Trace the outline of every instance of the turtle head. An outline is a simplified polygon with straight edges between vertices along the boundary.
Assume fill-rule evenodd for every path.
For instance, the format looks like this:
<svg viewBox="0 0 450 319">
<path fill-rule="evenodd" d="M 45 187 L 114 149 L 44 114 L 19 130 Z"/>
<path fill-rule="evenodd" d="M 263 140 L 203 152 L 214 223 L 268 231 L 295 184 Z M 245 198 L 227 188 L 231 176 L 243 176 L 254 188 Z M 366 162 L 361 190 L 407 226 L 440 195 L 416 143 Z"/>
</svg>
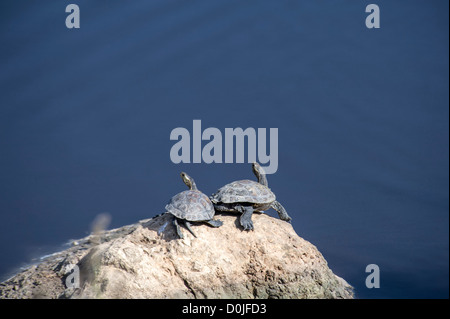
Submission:
<svg viewBox="0 0 450 319">
<path fill-rule="evenodd" d="M 266 175 L 264 170 L 260 165 L 259 163 L 255 162 L 252 163 L 252 168 L 253 172 L 257 178 L 259 183 L 265 186 L 268 186 L 267 180 L 265 175 Z"/>
<path fill-rule="evenodd" d="M 253 162 L 252 165 L 252 169 L 255 175 L 255 176 L 259 177 L 258 176 L 264 175 L 266 174 L 263 168 L 261 167 L 259 163 L 255 162 Z"/>
<path fill-rule="evenodd" d="M 184 172 L 180 172 L 182 173 L 180 175 L 184 183 L 188 186 L 190 190 L 197 190 L 196 183 L 195 185 L 194 179 Z"/>
</svg>

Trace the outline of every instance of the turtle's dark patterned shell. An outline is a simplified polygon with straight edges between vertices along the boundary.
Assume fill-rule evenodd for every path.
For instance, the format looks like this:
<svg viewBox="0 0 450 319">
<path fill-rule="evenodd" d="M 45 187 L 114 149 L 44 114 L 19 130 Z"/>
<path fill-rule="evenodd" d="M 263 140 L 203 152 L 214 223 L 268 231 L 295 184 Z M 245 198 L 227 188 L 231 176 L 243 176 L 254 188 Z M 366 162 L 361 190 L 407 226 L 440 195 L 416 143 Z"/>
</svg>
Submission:
<svg viewBox="0 0 450 319">
<path fill-rule="evenodd" d="M 165 207 L 166 211 L 172 214 L 177 218 L 184 219 L 190 221 L 202 221 L 211 220 L 215 213 L 214 207 L 209 199 L 206 195 L 199 191 L 195 190 L 186 190 L 174 196 L 170 201 Z"/>
<path fill-rule="evenodd" d="M 257 182 L 249 180 L 240 180 L 228 184 L 219 189 L 216 193 L 211 196 L 212 202 L 216 204 L 220 202 L 223 203 L 231 203 L 244 202 L 261 204 L 268 203 L 275 201 L 276 197 L 271 190 L 267 187 Z"/>
</svg>

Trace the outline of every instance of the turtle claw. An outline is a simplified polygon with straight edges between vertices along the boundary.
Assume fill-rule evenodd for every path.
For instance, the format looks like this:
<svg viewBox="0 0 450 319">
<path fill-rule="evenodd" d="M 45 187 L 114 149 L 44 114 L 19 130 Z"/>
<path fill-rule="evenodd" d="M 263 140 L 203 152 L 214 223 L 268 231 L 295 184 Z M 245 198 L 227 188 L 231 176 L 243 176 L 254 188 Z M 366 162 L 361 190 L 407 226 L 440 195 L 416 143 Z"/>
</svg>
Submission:
<svg viewBox="0 0 450 319">
<path fill-rule="evenodd" d="M 254 229 L 252 221 L 244 221 L 244 223 L 241 219 L 241 226 L 245 229 L 243 230 L 249 231 Z"/>
</svg>

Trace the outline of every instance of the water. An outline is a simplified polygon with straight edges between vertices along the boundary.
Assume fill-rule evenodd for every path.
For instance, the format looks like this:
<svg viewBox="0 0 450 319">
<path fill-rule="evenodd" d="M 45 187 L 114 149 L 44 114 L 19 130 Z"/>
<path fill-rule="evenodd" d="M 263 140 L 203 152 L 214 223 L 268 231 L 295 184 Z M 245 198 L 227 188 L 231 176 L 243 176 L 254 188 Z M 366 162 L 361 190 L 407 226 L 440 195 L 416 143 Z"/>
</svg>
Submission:
<svg viewBox="0 0 450 319">
<path fill-rule="evenodd" d="M 58 1 L 3 1 L 0 7 L 0 276 L 6 276 L 34 258 L 50 253 L 69 239 L 84 237 L 96 215 L 106 212 L 112 217 L 111 227 L 118 227 L 161 213 L 170 196 L 185 189 L 178 174 L 182 169 L 194 176 L 200 189 L 209 194 L 232 180 L 253 177 L 249 164 L 173 164 L 169 158 L 171 130 L 179 126 L 192 130 L 192 119 L 201 119 L 203 128 L 250 127 L 279 128 L 279 170 L 268 177 L 270 186 L 293 218 L 293 225 L 298 234 L 318 246 L 334 272 L 356 287 L 357 298 L 449 298 L 449 248 L 448 1 L 376 1 L 381 10 L 381 29 L 371 31 L 365 27 L 365 3 L 342 1 L 161 1 L 76 1 L 81 10 L 81 29 L 69 31 L 65 26 L 65 4 Z M 367 289 L 365 267 L 374 263 L 381 268 L 381 288 Z"/>
</svg>

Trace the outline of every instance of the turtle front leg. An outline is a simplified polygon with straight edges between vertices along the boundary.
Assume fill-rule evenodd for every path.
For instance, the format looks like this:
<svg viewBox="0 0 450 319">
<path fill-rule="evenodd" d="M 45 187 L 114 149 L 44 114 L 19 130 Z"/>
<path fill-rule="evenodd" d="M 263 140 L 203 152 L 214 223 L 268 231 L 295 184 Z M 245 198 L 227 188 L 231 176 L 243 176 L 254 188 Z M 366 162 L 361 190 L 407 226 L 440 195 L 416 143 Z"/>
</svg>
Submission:
<svg viewBox="0 0 450 319">
<path fill-rule="evenodd" d="M 183 239 L 183 235 L 181 231 L 180 227 L 178 223 L 178 220 L 175 216 L 173 220 L 173 225 L 175 226 L 176 230 L 176 232 L 179 238 L 182 239 Z"/>
<path fill-rule="evenodd" d="M 252 215 L 254 210 L 252 206 L 244 206 L 238 205 L 234 208 L 238 211 L 243 212 L 243 213 L 240 218 L 240 223 L 244 230 L 252 230 L 254 229 L 252 220 L 251 219 Z"/>
<path fill-rule="evenodd" d="M 290 222 L 292 218 L 290 217 L 285 209 L 278 201 L 274 201 L 271 205 L 271 209 L 272 208 L 277 211 L 278 214 L 280 219 L 285 221 Z"/>
</svg>

